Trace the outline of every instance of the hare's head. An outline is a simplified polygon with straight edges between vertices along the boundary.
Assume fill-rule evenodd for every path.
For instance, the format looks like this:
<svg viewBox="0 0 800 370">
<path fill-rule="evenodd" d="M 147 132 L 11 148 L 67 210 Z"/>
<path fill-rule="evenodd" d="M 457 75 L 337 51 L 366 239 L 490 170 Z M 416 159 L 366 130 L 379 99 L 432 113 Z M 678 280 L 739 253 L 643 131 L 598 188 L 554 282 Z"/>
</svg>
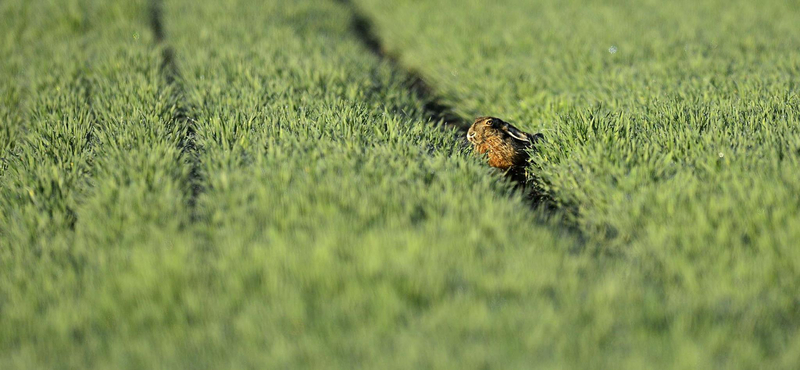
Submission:
<svg viewBox="0 0 800 370">
<path fill-rule="evenodd" d="M 486 136 L 491 134 L 491 131 L 496 130 L 503 121 L 497 118 L 493 117 L 478 117 L 471 126 L 468 131 L 467 136 L 468 141 L 474 144 L 478 144 L 484 141 Z"/>
</svg>

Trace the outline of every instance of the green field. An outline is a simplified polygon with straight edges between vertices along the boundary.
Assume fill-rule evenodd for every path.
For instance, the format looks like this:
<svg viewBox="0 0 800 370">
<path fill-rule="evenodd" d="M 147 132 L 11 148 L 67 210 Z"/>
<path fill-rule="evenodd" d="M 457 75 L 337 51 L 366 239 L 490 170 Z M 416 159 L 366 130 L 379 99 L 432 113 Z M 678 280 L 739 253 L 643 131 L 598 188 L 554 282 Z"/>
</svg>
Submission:
<svg viewBox="0 0 800 370">
<path fill-rule="evenodd" d="M 800 358 L 800 2 L 580 1 L 503 1 L 259 0 L 5 0 L 0 3 L 0 182 L 0 369 L 301 368 L 631 368 L 796 368 Z M 538 208 L 466 146 L 459 132 L 439 125 L 429 102 L 442 101 L 465 122 L 478 115 L 497 115 L 527 130 L 544 132 L 547 142 L 533 157 L 530 170 L 538 176 L 534 189 L 552 201 Z M 417 74 L 430 86 L 430 93 L 414 87 Z"/>
</svg>

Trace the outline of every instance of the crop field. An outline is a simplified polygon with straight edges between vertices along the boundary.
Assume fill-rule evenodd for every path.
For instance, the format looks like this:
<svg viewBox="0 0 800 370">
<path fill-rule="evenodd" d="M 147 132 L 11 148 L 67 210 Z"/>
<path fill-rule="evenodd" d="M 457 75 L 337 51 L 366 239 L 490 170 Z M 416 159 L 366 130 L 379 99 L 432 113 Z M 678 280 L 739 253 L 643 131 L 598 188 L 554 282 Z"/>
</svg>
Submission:
<svg viewBox="0 0 800 370">
<path fill-rule="evenodd" d="M 632 1 L 280 0 L 5 0 L 0 3 L 0 259 L 0 369 L 495 368 L 795 368 L 800 361 L 800 56 L 800 4 L 795 1 Z M 538 206 L 466 145 L 462 132 L 437 123 L 435 105 L 462 124 L 479 115 L 495 115 L 546 137 L 528 167 L 538 177 L 528 188 L 548 200 Z"/>
</svg>

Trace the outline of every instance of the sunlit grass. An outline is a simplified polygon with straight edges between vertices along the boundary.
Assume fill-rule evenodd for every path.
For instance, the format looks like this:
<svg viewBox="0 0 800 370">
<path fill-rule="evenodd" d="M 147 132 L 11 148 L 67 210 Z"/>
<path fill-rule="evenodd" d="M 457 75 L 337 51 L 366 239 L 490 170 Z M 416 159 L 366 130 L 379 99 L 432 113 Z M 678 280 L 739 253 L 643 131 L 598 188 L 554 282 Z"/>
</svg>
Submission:
<svg viewBox="0 0 800 370">
<path fill-rule="evenodd" d="M 530 210 L 510 185 L 463 149 L 460 139 L 428 122 L 420 100 L 408 92 L 404 76 L 368 53 L 349 27 L 350 15 L 340 4 L 242 2 L 237 5 L 170 0 L 164 4 L 165 42 L 172 46 L 179 76 L 165 76 L 162 47 L 152 36 L 147 2 L 73 1 L 60 5 L 44 1 L 10 2 L 6 25 L 43 42 L 10 44 L 16 56 L 33 61 L 3 83 L 4 89 L 19 89 L 22 108 L 8 107 L 21 124 L 8 124 L 9 164 L 1 179 L 0 226 L 0 364 L 2 368 L 137 368 L 348 367 L 479 366 L 491 363 L 524 363 L 530 341 L 547 350 L 559 344 L 541 340 L 572 324 L 567 318 L 555 319 L 557 296 L 578 297 L 592 286 L 603 286 L 604 265 L 579 252 L 582 242 Z"/>
<path fill-rule="evenodd" d="M 486 3 L 476 1 L 386 2 L 364 0 L 355 2 L 374 20 L 377 33 L 406 66 L 419 70 L 442 96 L 466 116 L 493 114 L 508 119 L 527 130 L 544 132 L 548 141 L 530 167 L 542 177 L 542 186 L 573 219 L 599 255 L 617 256 L 628 277 L 625 290 L 653 289 L 652 308 L 635 300 L 611 317 L 649 310 L 658 317 L 647 337 L 662 338 L 662 364 L 681 357 L 698 367 L 711 363 L 727 366 L 777 366 L 797 356 L 800 303 L 797 299 L 800 228 L 799 178 L 793 175 L 800 170 L 800 99 L 796 80 L 800 66 L 797 7 L 778 1 L 764 3 L 734 2 L 548 2 L 506 1 Z M 633 341 L 629 346 L 611 347 L 600 358 L 637 359 L 646 348 Z M 631 332 L 614 330 L 616 339 L 628 337 Z M 597 313 L 607 312 L 603 306 L 589 308 Z"/>
<path fill-rule="evenodd" d="M 351 27 L 350 10 L 341 2 L 236 0 L 228 2 L 164 0 L 162 44 L 152 34 L 151 4 L 146 1 L 11 0 L 0 3 L 0 49 L 11 55 L 0 62 L 0 254 L 0 368 L 713 368 L 791 368 L 798 360 L 798 200 L 798 71 L 797 8 L 777 3 L 611 3 L 505 1 L 491 5 L 476 1 L 384 2 L 361 0 L 356 5 L 375 20 L 377 34 L 405 65 L 420 71 L 442 97 L 464 116 L 496 114 L 532 131 L 543 131 L 548 140 L 532 166 L 559 208 L 549 221 L 468 150 L 454 134 L 429 122 L 422 98 L 410 92 L 407 75 L 370 53 Z M 163 64 L 169 46 L 175 65 Z"/>
</svg>

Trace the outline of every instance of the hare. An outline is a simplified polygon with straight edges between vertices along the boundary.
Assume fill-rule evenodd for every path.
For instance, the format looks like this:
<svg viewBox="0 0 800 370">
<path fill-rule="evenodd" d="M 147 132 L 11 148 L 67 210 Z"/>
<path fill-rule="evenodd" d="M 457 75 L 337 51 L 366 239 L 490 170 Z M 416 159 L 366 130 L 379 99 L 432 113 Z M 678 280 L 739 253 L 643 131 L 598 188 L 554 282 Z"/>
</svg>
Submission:
<svg viewBox="0 0 800 370">
<path fill-rule="evenodd" d="M 476 151 L 481 154 L 487 154 L 490 166 L 511 172 L 524 172 L 529 156 L 527 150 L 543 139 L 543 135 L 539 133 L 531 135 L 498 118 L 492 117 L 478 117 L 470 127 L 467 134 L 467 140 L 472 143 Z"/>
</svg>

